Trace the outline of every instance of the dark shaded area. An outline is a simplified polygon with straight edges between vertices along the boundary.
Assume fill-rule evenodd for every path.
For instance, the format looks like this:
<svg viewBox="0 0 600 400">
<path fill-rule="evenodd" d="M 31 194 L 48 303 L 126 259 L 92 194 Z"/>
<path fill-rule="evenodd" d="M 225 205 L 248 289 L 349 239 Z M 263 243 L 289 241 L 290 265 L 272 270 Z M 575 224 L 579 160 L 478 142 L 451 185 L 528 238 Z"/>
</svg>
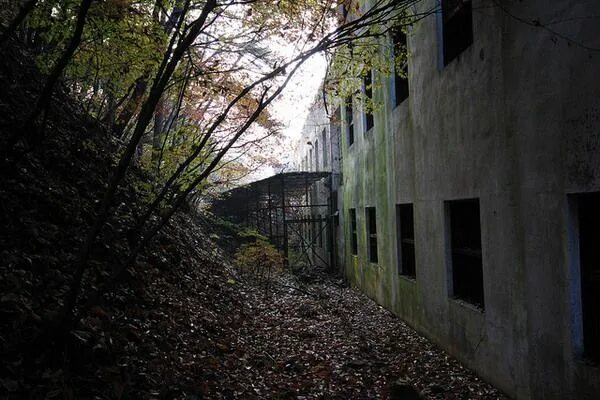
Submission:
<svg viewBox="0 0 600 400">
<path fill-rule="evenodd" d="M 372 70 L 368 70 L 363 80 L 364 89 L 366 98 L 370 101 L 374 100 L 373 99 L 373 91 L 372 74 Z M 374 116 L 372 108 L 372 105 L 368 105 L 368 107 L 365 111 L 366 126 L 366 130 L 369 131 L 374 125 Z"/>
<path fill-rule="evenodd" d="M 97 121 L 91 118 L 59 87 L 55 92 L 47 123 L 47 138 L 36 151 L 26 155 L 18 167 L 0 174 L 0 360 L 0 397 L 10 399 L 33 398 L 175 398 L 183 392 L 201 394 L 194 356 L 201 353 L 218 353 L 207 337 L 227 337 L 236 327 L 231 308 L 241 306 L 227 282 L 229 276 L 222 263 L 218 248 L 210 238 L 216 227 L 188 214 L 179 214 L 127 272 L 121 284 L 84 313 L 71 332 L 55 341 L 38 341 L 50 331 L 72 282 L 73 272 L 70 267 L 96 212 L 96 200 L 103 191 L 121 146 Z M 82 303 L 92 288 L 111 274 L 127 256 L 135 242 L 130 232 L 143 210 L 147 178 L 133 169 L 118 193 L 113 215 L 99 235 L 90 262 L 89 273 L 84 277 Z M 27 53 L 18 47 L 9 46 L 0 60 L 0 147 L 13 133 L 18 133 L 43 80 Z"/>
<path fill-rule="evenodd" d="M 409 96 L 408 66 L 408 61 L 401 66 L 395 65 L 394 72 L 395 105 L 397 106 L 406 100 Z M 394 53 L 402 54 L 407 52 L 407 36 L 400 28 L 396 28 L 391 31 L 392 42 L 394 47 Z"/>
<path fill-rule="evenodd" d="M 584 339 L 584 356 L 596 362 L 600 362 L 600 192 L 582 194 L 578 196 L 579 230 L 580 261 Z"/>
<path fill-rule="evenodd" d="M 469 0 L 442 0 L 443 29 L 443 47 L 444 65 L 448 65 L 453 60 L 473 43 L 472 12 L 472 2 Z"/>
<path fill-rule="evenodd" d="M 354 142 L 354 134 L 353 113 L 353 109 L 352 98 L 350 97 L 346 99 L 345 106 L 345 113 L 347 121 L 347 132 L 348 146 L 351 146 Z"/>
<path fill-rule="evenodd" d="M 366 212 L 367 230 L 368 249 L 368 253 L 369 261 L 373 263 L 377 263 L 378 261 L 377 232 L 377 226 L 376 211 L 375 207 L 366 207 L 365 212 Z"/>
<path fill-rule="evenodd" d="M 481 233 L 479 199 L 473 199 L 463 200 L 449 201 L 448 206 L 451 241 L 451 250 L 453 289 L 453 296 L 471 303 L 484 309 L 483 272 L 481 246 Z"/>
<path fill-rule="evenodd" d="M 399 243 L 400 257 L 399 274 L 412 278 L 416 278 L 415 248 L 414 225 L 414 219 L 413 204 L 400 204 L 396 206 L 397 218 L 397 223 Z"/>
</svg>

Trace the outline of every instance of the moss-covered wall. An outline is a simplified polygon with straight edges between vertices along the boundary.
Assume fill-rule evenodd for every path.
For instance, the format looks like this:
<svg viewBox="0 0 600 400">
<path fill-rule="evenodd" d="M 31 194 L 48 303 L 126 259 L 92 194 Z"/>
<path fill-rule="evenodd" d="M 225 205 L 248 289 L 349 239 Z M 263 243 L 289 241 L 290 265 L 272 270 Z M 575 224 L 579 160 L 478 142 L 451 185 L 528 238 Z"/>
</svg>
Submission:
<svg viewBox="0 0 600 400">
<path fill-rule="evenodd" d="M 569 248 L 567 193 L 600 190 L 600 161 L 598 157 L 600 122 L 600 81 L 594 77 L 600 63 L 590 52 L 512 18 L 505 11 L 530 19 L 549 20 L 600 14 L 600 2 L 575 1 L 572 5 L 539 1 L 509 4 L 509 10 L 484 6 L 484 1 L 473 1 L 473 44 L 445 67 L 439 60 L 439 15 L 429 16 L 415 25 L 409 35 L 409 98 L 397 107 L 392 106 L 393 76 L 375 76 L 375 99 L 381 106 L 376 110 L 374 128 L 366 133 L 363 112 L 354 106 L 354 144 L 349 147 L 346 131 L 342 130 L 343 171 L 342 200 L 343 215 L 348 222 L 348 209 L 356 208 L 359 255 L 351 255 L 350 239 L 345 240 L 344 255 L 348 280 L 514 397 L 543 399 L 593 398 L 593 393 L 600 393 L 600 371 L 579 362 L 581 335 L 576 328 L 580 293 L 573 289 L 572 252 Z M 477 197 L 480 202 L 485 311 L 452 298 L 445 201 Z M 417 276 L 415 280 L 399 275 L 396 229 L 396 204 L 412 203 L 414 207 Z M 377 207 L 378 264 L 368 262 L 365 207 Z M 599 28 L 590 23 L 564 23 L 560 32 L 590 41 L 600 41 Z M 437 1 L 429 0 L 419 3 L 422 10 L 431 8 Z M 345 238 L 350 238 L 350 225 L 343 225 Z M 342 113 L 343 128 L 350 117 Z"/>
</svg>

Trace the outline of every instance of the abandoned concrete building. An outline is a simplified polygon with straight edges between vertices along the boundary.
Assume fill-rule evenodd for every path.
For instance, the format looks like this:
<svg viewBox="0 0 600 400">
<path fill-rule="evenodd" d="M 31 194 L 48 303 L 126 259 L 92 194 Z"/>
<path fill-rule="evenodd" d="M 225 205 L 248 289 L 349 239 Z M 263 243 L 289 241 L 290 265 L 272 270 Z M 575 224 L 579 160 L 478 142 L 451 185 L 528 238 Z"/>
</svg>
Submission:
<svg viewBox="0 0 600 400">
<path fill-rule="evenodd" d="M 334 262 L 351 283 L 453 354 L 482 376 L 516 399 L 600 399 L 600 160 L 600 24 L 592 16 L 600 15 L 599 1 L 508 1 L 429 0 L 418 3 L 422 10 L 438 10 L 412 26 L 408 35 L 389 36 L 386 40 L 405 40 L 409 53 L 408 74 L 372 74 L 365 84 L 381 107 L 368 114 L 352 99 L 346 99 L 328 116 L 318 103 L 308 117 L 298 149 L 297 170 L 331 172 L 305 194 L 309 203 L 329 203 L 329 247 L 314 245 L 322 260 L 333 253 Z"/>
</svg>

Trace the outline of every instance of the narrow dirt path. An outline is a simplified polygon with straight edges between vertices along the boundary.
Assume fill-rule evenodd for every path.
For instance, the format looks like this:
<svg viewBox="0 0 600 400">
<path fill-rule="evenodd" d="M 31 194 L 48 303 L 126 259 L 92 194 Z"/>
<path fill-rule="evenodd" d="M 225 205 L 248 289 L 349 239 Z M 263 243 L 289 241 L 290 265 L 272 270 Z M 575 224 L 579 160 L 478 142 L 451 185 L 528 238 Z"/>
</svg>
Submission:
<svg viewBox="0 0 600 400">
<path fill-rule="evenodd" d="M 486 383 L 390 313 L 359 292 L 344 286 L 327 275 L 318 276 L 309 284 L 302 284 L 294 277 L 285 274 L 277 279 L 266 297 L 258 287 L 248 287 L 241 293 L 245 298 L 244 321 L 228 343 L 218 343 L 226 360 L 227 369 L 215 377 L 221 389 L 218 398 L 332 399 L 413 398 L 394 396 L 394 383 L 400 378 L 420 392 L 423 398 L 449 399 L 501 399 L 505 398 L 498 390 Z"/>
</svg>

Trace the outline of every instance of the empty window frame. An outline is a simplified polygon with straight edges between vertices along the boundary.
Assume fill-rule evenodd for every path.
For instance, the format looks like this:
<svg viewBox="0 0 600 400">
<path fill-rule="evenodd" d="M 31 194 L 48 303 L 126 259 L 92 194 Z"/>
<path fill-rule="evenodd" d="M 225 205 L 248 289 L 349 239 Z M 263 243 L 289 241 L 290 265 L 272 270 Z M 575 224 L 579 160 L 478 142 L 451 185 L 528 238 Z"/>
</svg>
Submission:
<svg viewBox="0 0 600 400">
<path fill-rule="evenodd" d="M 319 144 L 318 140 L 315 140 L 315 171 L 319 171 L 320 170 L 320 166 L 319 157 L 320 156 L 319 149 Z"/>
<path fill-rule="evenodd" d="M 374 126 L 373 103 L 373 89 L 372 70 L 368 70 L 366 75 L 363 79 L 363 83 L 364 87 L 366 101 L 364 105 L 365 120 L 366 124 L 366 131 L 369 131 Z"/>
<path fill-rule="evenodd" d="M 349 210 L 350 227 L 351 233 L 350 231 L 351 247 L 351 251 L 353 255 L 357 255 L 358 253 L 357 227 L 356 211 L 357 210 L 353 208 Z"/>
<path fill-rule="evenodd" d="M 328 154 L 329 150 L 328 149 L 328 145 L 326 129 L 323 129 L 321 133 L 322 151 L 322 159 L 323 169 L 326 169 L 328 166 L 328 158 L 329 160 Z"/>
<path fill-rule="evenodd" d="M 407 36 L 400 27 L 392 29 L 391 34 L 393 46 L 394 62 L 394 83 L 395 105 L 397 106 L 407 99 L 409 95 L 408 70 L 407 45 Z"/>
<path fill-rule="evenodd" d="M 442 0 L 443 45 L 443 55 L 444 65 L 448 65 L 453 60 L 473 43 L 472 6 L 471 0 Z"/>
<path fill-rule="evenodd" d="M 481 240 L 480 209 L 478 199 L 447 201 L 447 209 L 449 221 L 452 283 L 452 296 L 473 304 L 483 309 L 484 305 L 483 276 L 483 270 Z"/>
<path fill-rule="evenodd" d="M 581 278 L 581 296 L 583 331 L 583 348 L 585 357 L 596 362 L 600 362 L 600 192 L 596 192 L 577 195 L 579 257 Z"/>
<path fill-rule="evenodd" d="M 332 170 L 334 164 L 341 165 L 343 164 L 342 149 L 342 128 L 341 111 L 341 107 L 337 107 L 334 117 L 333 122 L 330 126 L 330 149 Z M 339 186 L 343 185 L 342 172 L 343 171 L 339 171 Z"/>
<path fill-rule="evenodd" d="M 376 211 L 375 207 L 366 207 L 366 208 L 367 234 L 368 256 L 370 262 L 374 263 L 378 263 L 377 238 Z"/>
<path fill-rule="evenodd" d="M 415 249 L 414 226 L 414 213 L 412 204 L 397 204 L 396 208 L 398 247 L 398 270 L 399 274 L 412 278 L 416 277 Z"/>
<path fill-rule="evenodd" d="M 354 135 L 353 112 L 353 108 L 352 97 L 347 97 L 345 104 L 345 111 L 347 128 L 347 132 L 348 146 L 351 146 L 354 142 Z"/>
</svg>

